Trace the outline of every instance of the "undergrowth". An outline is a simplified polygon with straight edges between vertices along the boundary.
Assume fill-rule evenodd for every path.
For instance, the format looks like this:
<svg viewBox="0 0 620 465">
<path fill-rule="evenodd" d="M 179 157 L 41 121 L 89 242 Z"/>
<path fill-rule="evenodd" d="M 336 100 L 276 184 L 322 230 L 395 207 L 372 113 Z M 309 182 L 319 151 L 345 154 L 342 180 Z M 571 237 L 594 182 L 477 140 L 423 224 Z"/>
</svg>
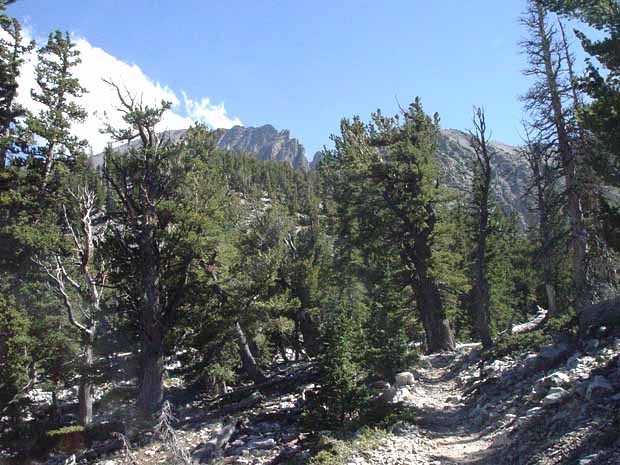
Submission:
<svg viewBox="0 0 620 465">
<path fill-rule="evenodd" d="M 363 428 L 352 437 L 344 438 L 336 438 L 323 435 L 320 436 L 315 446 L 316 454 L 309 460 L 308 465 L 343 465 L 355 453 L 362 453 L 366 450 L 370 450 L 379 446 L 384 441 L 387 436 L 387 432 L 381 429 L 373 428 Z"/>
</svg>

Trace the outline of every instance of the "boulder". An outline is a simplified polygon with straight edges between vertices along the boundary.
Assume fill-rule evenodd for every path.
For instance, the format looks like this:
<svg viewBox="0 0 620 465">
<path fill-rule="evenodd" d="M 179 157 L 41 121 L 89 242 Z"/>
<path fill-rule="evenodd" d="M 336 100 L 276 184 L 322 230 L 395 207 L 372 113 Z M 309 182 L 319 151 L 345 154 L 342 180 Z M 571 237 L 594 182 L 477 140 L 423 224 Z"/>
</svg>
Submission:
<svg viewBox="0 0 620 465">
<path fill-rule="evenodd" d="M 410 372 L 402 372 L 395 375 L 395 386 L 398 387 L 409 386 L 414 384 L 415 380 L 414 375 Z"/>
<path fill-rule="evenodd" d="M 540 384 L 546 387 L 561 387 L 566 386 L 570 384 L 570 377 L 566 374 L 562 372 L 557 371 L 545 377 L 540 380 Z"/>
<path fill-rule="evenodd" d="M 601 398 L 613 393 L 613 388 L 610 382 L 603 376 L 596 375 L 593 380 L 588 386 L 586 393 L 586 398 L 589 400 Z"/>
<path fill-rule="evenodd" d="M 413 399 L 412 392 L 405 386 L 400 387 L 391 387 L 387 389 L 375 398 L 376 404 L 396 404 L 409 401 Z"/>
<path fill-rule="evenodd" d="M 569 394 L 566 390 L 561 387 L 552 387 L 547 395 L 542 400 L 543 405 L 554 405 L 560 403 L 567 398 Z"/>
<path fill-rule="evenodd" d="M 385 381 L 376 381 L 369 385 L 370 389 L 377 391 L 384 391 L 390 388 L 391 387 L 390 383 L 389 383 Z"/>
<path fill-rule="evenodd" d="M 568 346 L 565 344 L 560 344 L 556 345 L 543 347 L 539 353 L 539 354 L 534 357 L 529 356 L 526 360 L 527 367 L 541 371 L 546 371 L 556 366 L 564 360 L 570 353 Z"/>
</svg>

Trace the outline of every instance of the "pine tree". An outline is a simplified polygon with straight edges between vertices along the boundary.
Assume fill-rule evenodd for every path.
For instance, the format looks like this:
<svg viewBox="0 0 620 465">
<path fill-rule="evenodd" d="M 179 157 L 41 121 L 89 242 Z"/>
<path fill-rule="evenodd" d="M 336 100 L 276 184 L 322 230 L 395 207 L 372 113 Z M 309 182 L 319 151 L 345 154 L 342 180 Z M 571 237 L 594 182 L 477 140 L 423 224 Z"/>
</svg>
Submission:
<svg viewBox="0 0 620 465">
<path fill-rule="evenodd" d="M 0 171 L 5 169 L 8 159 L 8 154 L 19 146 L 25 145 L 24 129 L 19 119 L 26 115 L 26 109 L 16 102 L 18 90 L 18 80 L 21 66 L 25 60 L 25 56 L 34 48 L 34 41 L 24 45 L 20 23 L 14 18 L 9 18 L 4 15 L 0 18 L 0 27 L 8 39 L 0 38 Z"/>
<path fill-rule="evenodd" d="M 114 193 L 111 215 L 115 223 L 123 226 L 111 241 L 112 258 L 118 265 L 118 270 L 113 277 L 116 283 L 124 289 L 132 307 L 138 311 L 141 342 L 141 373 L 139 382 L 138 405 L 146 412 L 153 413 L 160 407 L 163 397 L 165 339 L 176 323 L 180 309 L 189 299 L 188 291 L 196 277 L 192 266 L 213 255 L 217 240 L 213 238 L 223 215 L 221 175 L 213 171 L 210 164 L 215 145 L 213 134 L 201 126 L 191 128 L 183 141 L 171 143 L 164 134 L 159 134 L 155 128 L 170 105 L 167 101 L 158 106 L 148 106 L 121 90 L 117 85 L 110 83 L 117 93 L 126 127 L 118 129 L 108 126 L 107 131 L 115 140 L 127 142 L 123 153 L 109 149 L 105 159 L 104 176 Z"/>
<path fill-rule="evenodd" d="M 428 351 L 453 350 L 455 343 L 445 311 L 437 277 L 433 271 L 433 250 L 435 229 L 439 219 L 438 208 L 447 199 L 441 185 L 434 159 L 439 137 L 439 117 L 432 118 L 424 113 L 421 103 L 418 98 L 403 114 L 402 125 L 398 117 L 386 118 L 379 111 L 373 115 L 373 123 L 366 126 L 356 117 L 351 121 L 343 120 L 341 124 L 341 136 L 335 138 L 336 150 L 326 156 L 324 168 L 332 180 L 332 185 L 343 226 L 341 230 L 345 241 L 355 236 L 364 240 L 384 240 L 398 252 L 404 272 L 404 285 L 411 287 L 425 331 Z"/>
<path fill-rule="evenodd" d="M 48 37 L 47 44 L 38 50 L 38 61 L 36 69 L 36 79 L 39 89 L 31 91 L 33 100 L 44 107 L 37 115 L 30 115 L 27 119 L 27 124 L 31 132 L 43 139 L 45 143 L 34 151 L 34 158 L 42 162 L 41 182 L 40 191 L 42 195 L 46 192 L 56 161 L 61 160 L 67 162 L 75 160 L 83 151 L 86 144 L 71 133 L 72 124 L 83 121 L 87 115 L 85 109 L 76 102 L 82 96 L 85 90 L 73 74 L 74 68 L 80 63 L 79 52 L 68 34 L 57 31 Z"/>
<path fill-rule="evenodd" d="M 19 413 L 18 402 L 19 395 L 25 392 L 32 384 L 30 373 L 30 366 L 32 362 L 32 341 L 30 331 L 30 321 L 24 309 L 19 307 L 4 287 L 3 292 L 0 296 L 0 380 L 0 416 L 8 412 L 16 419 Z"/>
</svg>

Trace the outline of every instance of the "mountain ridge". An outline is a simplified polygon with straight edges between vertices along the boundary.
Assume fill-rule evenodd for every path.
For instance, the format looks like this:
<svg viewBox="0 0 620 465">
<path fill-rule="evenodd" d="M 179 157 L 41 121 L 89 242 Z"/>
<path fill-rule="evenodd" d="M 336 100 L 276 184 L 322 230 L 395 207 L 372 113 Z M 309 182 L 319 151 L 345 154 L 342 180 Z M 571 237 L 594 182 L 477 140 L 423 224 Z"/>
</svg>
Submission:
<svg viewBox="0 0 620 465">
<path fill-rule="evenodd" d="M 269 124 L 256 127 L 233 126 L 229 129 L 218 129 L 218 136 L 217 148 L 239 152 L 254 153 L 259 160 L 269 160 L 289 163 L 293 168 L 307 170 L 316 168 L 322 158 L 321 152 L 317 152 L 311 162 L 308 161 L 305 148 L 297 138 L 292 137 L 288 129 L 279 130 Z M 493 165 L 494 169 L 494 177 L 493 190 L 495 197 L 504 208 L 517 211 L 525 224 L 529 215 L 527 204 L 523 200 L 527 190 L 529 173 L 526 162 L 519 154 L 519 148 L 499 141 L 491 141 L 490 146 L 495 154 Z M 470 185 L 475 154 L 466 132 L 454 129 L 443 129 L 440 136 L 438 155 L 439 164 L 449 187 L 463 191 Z M 171 143 L 183 139 L 186 129 L 165 131 L 165 135 Z M 103 153 L 92 156 L 91 163 L 95 166 L 102 165 Z M 127 149 L 121 145 L 120 150 Z"/>
</svg>

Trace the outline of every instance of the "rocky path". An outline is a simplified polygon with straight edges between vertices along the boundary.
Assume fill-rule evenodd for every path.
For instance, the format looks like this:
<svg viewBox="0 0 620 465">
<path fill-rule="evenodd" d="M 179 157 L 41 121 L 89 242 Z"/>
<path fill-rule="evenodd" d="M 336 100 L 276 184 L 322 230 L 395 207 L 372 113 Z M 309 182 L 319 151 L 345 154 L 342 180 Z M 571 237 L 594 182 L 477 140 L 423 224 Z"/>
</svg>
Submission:
<svg viewBox="0 0 620 465">
<path fill-rule="evenodd" d="M 470 464 L 483 465 L 498 465 L 491 457 L 494 453 L 492 444 L 498 432 L 488 430 L 481 432 L 479 426 L 469 421 L 469 409 L 461 400 L 464 390 L 459 384 L 456 371 L 453 364 L 456 354 L 437 354 L 423 358 L 421 365 L 425 368 L 419 368 L 415 371 L 416 379 L 415 386 L 411 388 L 411 398 L 405 403 L 414 408 L 418 415 L 415 425 L 397 426 L 393 434 L 378 447 L 349 459 L 349 465 L 406 465 L 437 465 L 441 464 L 462 465 Z"/>
<path fill-rule="evenodd" d="M 609 337 L 602 341 L 595 339 L 585 342 L 584 353 L 571 350 L 564 344 L 542 347 L 539 352 L 508 355 L 480 367 L 476 353 L 471 345 L 459 347 L 456 352 L 423 357 L 414 373 L 416 381 L 400 399 L 414 411 L 414 418 L 407 422 L 398 423 L 378 446 L 356 453 L 346 465 L 610 465 L 620 465 L 620 338 Z"/>
</svg>

